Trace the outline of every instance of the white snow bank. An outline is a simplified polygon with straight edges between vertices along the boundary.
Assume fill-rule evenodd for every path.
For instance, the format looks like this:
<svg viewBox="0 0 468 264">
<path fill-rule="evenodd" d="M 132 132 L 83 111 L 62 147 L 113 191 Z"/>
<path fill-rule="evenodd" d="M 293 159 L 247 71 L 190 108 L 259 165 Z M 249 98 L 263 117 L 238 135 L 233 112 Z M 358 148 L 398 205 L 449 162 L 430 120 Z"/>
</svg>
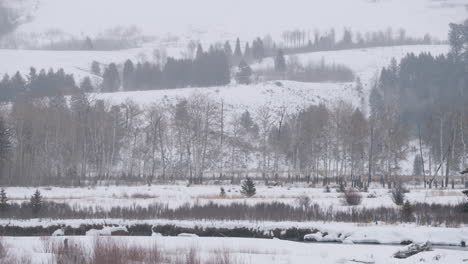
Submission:
<svg viewBox="0 0 468 264">
<path fill-rule="evenodd" d="M 244 228 L 261 231 L 266 234 L 270 234 L 277 229 L 282 230 L 286 230 L 291 228 L 317 230 L 322 234 L 321 241 L 337 239 L 348 242 L 359 243 L 398 244 L 402 242 L 422 243 L 429 241 L 434 245 L 460 246 L 463 241 L 468 241 L 468 226 L 464 226 L 457 228 L 422 226 L 418 226 L 413 224 L 389 225 L 379 223 L 366 225 L 362 224 L 328 222 L 274 222 L 266 221 L 260 222 L 238 221 L 221 221 L 189 220 L 185 221 L 177 220 L 134 220 L 112 219 L 62 220 L 43 220 L 34 220 L 20 221 L 0 220 L 0 225 L 6 225 L 22 227 L 40 226 L 47 227 L 55 225 L 63 225 L 77 228 L 83 224 L 106 225 L 114 225 L 119 227 L 107 227 L 102 230 L 89 231 L 86 235 L 100 234 L 107 235 L 111 235 L 112 231 L 127 231 L 126 227 L 137 225 L 146 224 L 154 226 L 173 225 L 182 228 L 197 228 L 204 230 L 211 228 L 224 228 L 229 229 Z"/>
<path fill-rule="evenodd" d="M 57 230 L 53 232 L 52 236 L 63 236 L 65 235 L 63 230 L 61 229 L 57 229 Z"/>
<path fill-rule="evenodd" d="M 198 237 L 198 235 L 189 233 L 181 233 L 176 236 L 180 237 Z"/>
<path fill-rule="evenodd" d="M 92 229 L 86 232 L 86 236 L 112 236 L 112 234 L 117 232 L 128 233 L 128 231 L 126 227 L 104 227 L 102 230 Z"/>
<path fill-rule="evenodd" d="M 336 225 L 332 224 L 328 226 L 322 226 L 317 229 L 322 232 L 305 235 L 303 240 L 314 242 L 340 242 L 366 244 L 383 244 L 424 243 L 428 241 L 435 245 L 448 246 L 460 246 L 462 242 L 467 240 L 468 236 L 468 228 L 442 228 L 415 226 L 411 225 L 395 226 L 388 225 L 382 226 L 367 226 L 363 227 L 357 226 Z"/>
</svg>

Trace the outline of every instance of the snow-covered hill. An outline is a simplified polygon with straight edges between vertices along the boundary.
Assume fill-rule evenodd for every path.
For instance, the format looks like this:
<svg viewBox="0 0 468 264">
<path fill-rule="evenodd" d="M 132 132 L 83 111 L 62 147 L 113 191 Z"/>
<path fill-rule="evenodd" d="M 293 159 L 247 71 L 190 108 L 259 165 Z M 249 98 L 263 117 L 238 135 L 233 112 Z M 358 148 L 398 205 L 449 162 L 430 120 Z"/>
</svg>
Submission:
<svg viewBox="0 0 468 264">
<path fill-rule="evenodd" d="M 149 105 L 153 103 L 173 103 L 179 98 L 186 98 L 192 95 L 203 94 L 218 102 L 223 102 L 235 111 L 255 110 L 259 107 L 267 106 L 276 109 L 285 108 L 290 112 L 294 112 L 310 105 L 317 105 L 321 103 L 327 104 L 342 101 L 355 105 L 359 104 L 359 95 L 354 89 L 352 83 L 304 83 L 288 81 L 278 81 L 255 84 L 253 85 L 231 85 L 223 87 L 197 88 L 191 88 L 147 91 L 127 92 L 92 94 L 93 99 L 102 99 L 115 104 L 123 103 L 128 100 L 131 100 L 142 105 Z"/>
<path fill-rule="evenodd" d="M 364 85 L 364 94 L 359 94 L 353 88 L 353 83 L 300 83 L 287 81 L 282 82 L 283 86 L 279 86 L 273 82 L 263 83 L 247 86 L 239 85 L 233 85 L 225 87 L 201 88 L 192 88 L 135 92 L 123 92 L 108 94 L 95 94 L 94 97 L 119 103 L 129 99 L 145 104 L 166 100 L 171 101 L 177 98 L 186 97 L 195 93 L 204 93 L 216 100 L 224 100 L 227 104 L 237 108 L 254 108 L 261 105 L 280 106 L 286 106 L 292 110 L 300 108 L 310 104 L 331 103 L 341 100 L 359 106 L 361 97 L 367 98 L 367 96 L 372 78 L 379 72 L 381 68 L 388 65 L 393 57 L 398 60 L 411 52 L 417 54 L 424 52 L 428 52 L 434 55 L 445 54 L 450 48 L 446 45 L 422 45 L 418 46 L 403 46 L 309 53 L 296 55 L 301 63 L 324 61 L 328 64 L 332 63 L 343 64 L 351 68 L 362 81 Z M 152 60 L 152 48 L 142 48 L 119 51 L 41 51 L 19 50 L 0 50 L 0 61 L 8 61 L 9 63 L 0 64 L 0 74 L 8 73 L 13 74 L 18 70 L 25 74 L 29 72 L 29 67 L 33 66 L 39 69 L 44 68 L 63 68 L 66 72 L 74 74 L 78 80 L 86 76 L 93 76 L 90 72 L 90 64 L 94 60 L 104 64 L 112 62 L 122 63 L 127 59 L 139 60 L 145 57 L 148 60 Z M 272 65 L 272 58 L 267 58 L 260 64 L 253 65 L 254 70 Z"/>
<path fill-rule="evenodd" d="M 253 85 L 232 85 L 225 87 L 199 88 L 191 88 L 153 91 L 125 92 L 93 95 L 97 98 L 107 100 L 114 103 L 119 103 L 130 100 L 143 104 L 149 104 L 157 102 L 174 102 L 175 99 L 187 97 L 193 94 L 204 94 L 218 101 L 223 101 L 228 105 L 240 111 L 247 109 L 254 110 L 261 106 L 269 106 L 277 109 L 284 107 L 293 112 L 306 106 L 324 103 L 330 105 L 341 101 L 349 103 L 357 107 L 366 108 L 366 103 L 373 79 L 383 67 L 388 66 L 393 57 L 398 61 L 409 53 L 419 54 L 425 52 L 435 55 L 446 54 L 449 50 L 448 45 L 422 45 L 420 46 L 405 46 L 322 52 L 309 53 L 296 55 L 301 63 L 316 62 L 324 60 L 328 63 L 344 64 L 351 68 L 362 81 L 364 88 L 363 93 L 359 93 L 354 87 L 354 83 L 302 83 L 289 81 L 274 82 L 261 83 Z M 272 66 L 273 58 L 267 58 L 260 64 L 253 65 L 254 69 Z"/>
<path fill-rule="evenodd" d="M 449 53 L 449 45 L 413 45 L 411 46 L 401 46 L 359 49 L 345 50 L 307 53 L 295 55 L 292 55 L 298 58 L 300 63 L 304 64 L 311 63 L 319 64 L 322 60 L 327 64 L 341 64 L 350 67 L 365 85 L 380 72 L 381 68 L 388 66 L 393 58 L 399 61 L 409 53 L 413 53 L 417 55 L 423 53 L 429 53 L 435 56 Z M 251 68 L 256 69 L 268 67 L 273 67 L 273 58 L 266 58 L 262 63 L 253 65 Z"/>
</svg>

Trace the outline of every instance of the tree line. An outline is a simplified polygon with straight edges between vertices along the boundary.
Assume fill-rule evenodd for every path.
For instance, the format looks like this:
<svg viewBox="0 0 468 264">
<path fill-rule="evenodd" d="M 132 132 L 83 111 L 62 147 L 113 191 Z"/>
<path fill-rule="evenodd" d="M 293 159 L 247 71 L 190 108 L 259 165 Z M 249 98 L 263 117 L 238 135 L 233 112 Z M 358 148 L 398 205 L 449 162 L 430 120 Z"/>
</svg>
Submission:
<svg viewBox="0 0 468 264">
<path fill-rule="evenodd" d="M 382 127 L 386 116 L 390 116 L 396 123 L 394 133 L 404 133 L 408 137 L 415 139 L 419 154 L 414 161 L 415 172 L 427 177 L 428 185 L 432 183 L 437 176 L 445 175 L 445 184 L 449 184 L 449 176 L 460 171 L 468 164 L 467 150 L 468 108 L 468 21 L 463 24 L 451 24 L 449 36 L 451 51 L 447 56 L 443 55 L 435 57 L 430 54 L 421 54 L 417 56 L 413 54 L 409 54 L 398 64 L 395 60 L 387 67 L 382 70 L 379 81 L 370 94 L 371 119 L 373 128 Z"/>
<path fill-rule="evenodd" d="M 194 59 L 180 59 L 168 58 L 164 65 L 158 65 L 147 62 L 134 64 L 130 59 L 125 62 L 121 74 L 116 64 L 112 63 L 103 71 L 102 92 L 112 92 L 119 91 L 121 86 L 125 91 L 140 90 L 149 90 L 174 88 L 195 87 L 223 86 L 230 83 L 231 78 L 229 58 L 223 50 L 211 47 L 206 53 L 199 43 Z"/>
<path fill-rule="evenodd" d="M 379 47 L 405 45 L 417 45 L 438 43 L 427 33 L 421 38 L 417 38 L 409 37 L 404 29 L 399 29 L 395 31 L 391 28 L 379 31 L 362 33 L 360 32 L 354 32 L 348 28 L 344 29 L 341 38 L 338 37 L 334 28 L 333 28 L 327 32 L 321 32 L 317 30 L 312 31 L 298 30 L 284 31 L 282 37 L 284 44 L 283 48 L 287 54 L 321 51 L 336 50 L 360 48 Z"/>
<path fill-rule="evenodd" d="M 38 72 L 33 66 L 26 78 L 24 77 L 18 72 L 11 77 L 7 74 L 5 74 L 0 82 L 0 102 L 12 102 L 18 95 L 27 94 L 33 97 L 42 97 L 55 96 L 61 94 L 71 94 L 77 91 L 78 88 L 75 82 L 73 75 L 65 73 L 63 69 L 55 71 L 51 69 L 47 72 L 43 69 Z M 90 78 L 84 80 L 81 86 L 84 90 L 89 91 L 93 89 Z"/>
</svg>

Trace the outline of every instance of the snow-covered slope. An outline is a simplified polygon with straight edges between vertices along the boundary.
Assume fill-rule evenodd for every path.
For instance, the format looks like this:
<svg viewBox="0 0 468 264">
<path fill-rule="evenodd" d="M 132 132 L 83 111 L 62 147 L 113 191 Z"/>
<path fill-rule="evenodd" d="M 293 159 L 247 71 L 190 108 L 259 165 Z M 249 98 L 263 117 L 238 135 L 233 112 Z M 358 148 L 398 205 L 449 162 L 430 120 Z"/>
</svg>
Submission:
<svg viewBox="0 0 468 264">
<path fill-rule="evenodd" d="M 179 89 L 137 92 L 124 92 L 109 94 L 96 94 L 95 98 L 109 100 L 115 103 L 123 102 L 128 99 L 145 104 L 166 100 L 171 101 L 177 98 L 186 97 L 195 93 L 205 94 L 216 100 L 223 101 L 239 110 L 254 108 L 265 105 L 273 107 L 287 107 L 291 112 L 312 104 L 316 105 L 320 103 L 330 104 L 342 101 L 352 104 L 357 107 L 361 104 L 360 98 L 367 98 L 372 80 L 381 69 L 389 64 L 392 58 L 399 60 L 411 52 L 417 54 L 428 52 L 434 55 L 447 54 L 449 47 L 445 45 L 422 45 L 420 46 L 407 46 L 349 50 L 311 53 L 297 55 L 301 62 L 306 63 L 310 61 L 317 62 L 323 59 L 328 63 L 344 64 L 350 67 L 362 81 L 364 86 L 364 94 L 359 94 L 352 83 L 301 83 L 289 81 L 283 81 L 280 86 L 274 82 L 269 82 L 246 86 L 242 85 L 233 85 L 225 87 Z M 273 59 L 267 58 L 261 64 L 253 65 L 254 69 L 271 66 Z"/>
<path fill-rule="evenodd" d="M 223 101 L 226 105 L 231 106 L 235 111 L 254 110 L 259 107 L 267 106 L 273 109 L 285 108 L 290 111 L 294 112 L 310 105 L 316 105 L 321 103 L 330 104 L 334 102 L 342 101 L 357 105 L 359 102 L 358 94 L 355 92 L 351 83 L 304 83 L 288 81 L 280 81 L 276 82 L 269 82 L 250 85 L 232 85 L 221 87 L 199 88 L 191 88 L 149 91 L 126 92 L 95 94 L 92 95 L 93 98 L 106 100 L 116 104 L 131 100 L 143 105 L 149 105 L 153 103 L 159 103 L 163 102 L 172 103 L 179 98 L 186 98 L 192 95 L 201 94 L 209 96 L 212 99 L 219 102 Z"/>
<path fill-rule="evenodd" d="M 0 61 L 5 62 L 0 64 L 0 74 L 13 74 L 17 71 L 27 74 L 31 65 L 38 69 L 59 68 L 63 68 L 68 73 L 72 73 L 79 79 L 84 76 L 90 75 L 90 67 L 92 61 L 97 61 L 106 65 L 111 62 L 122 63 L 127 59 L 131 59 L 137 61 L 154 61 L 153 53 L 157 47 L 145 46 L 147 47 L 116 51 L 52 51 L 30 50 L 8 50 L 0 49 Z M 387 66 L 392 58 L 400 59 L 410 52 L 417 54 L 424 52 L 428 52 L 434 55 L 445 54 L 449 49 L 448 45 L 415 45 L 413 46 L 403 46 L 348 50 L 306 53 L 296 56 L 304 63 L 311 62 L 318 62 L 324 59 L 326 63 L 337 63 L 346 65 L 350 67 L 364 80 L 368 79 L 384 66 Z M 267 58 L 260 64 L 252 66 L 254 68 L 265 67 L 273 63 L 272 58 Z M 168 56 L 180 56 L 176 49 L 168 50 Z"/>
<path fill-rule="evenodd" d="M 126 59 L 145 60 L 151 61 L 153 58 L 153 49 L 149 48 L 138 48 L 129 50 L 115 51 L 55 51 L 33 50 L 14 50 L 0 49 L 0 61 L 5 62 L 0 64 L 0 75 L 7 73 L 12 74 L 19 70 L 22 74 L 28 74 L 30 67 L 34 67 L 37 69 L 47 69 L 51 68 L 56 69 L 63 68 L 66 73 L 72 73 L 78 80 L 86 76 L 92 76 L 90 70 L 92 61 L 96 61 L 103 64 L 107 64 L 112 62 L 123 63 Z"/>
<path fill-rule="evenodd" d="M 327 64 L 342 64 L 351 68 L 355 73 L 362 80 L 364 84 L 368 83 L 382 68 L 388 66 L 393 58 L 394 58 L 398 61 L 409 53 L 413 53 L 417 55 L 421 53 L 430 53 L 435 56 L 449 53 L 449 45 L 412 45 L 410 46 L 404 46 L 384 47 L 346 50 L 336 51 L 317 52 L 294 55 L 293 56 L 297 57 L 302 64 L 313 63 L 319 63 L 323 60 Z M 269 67 L 273 67 L 273 58 L 266 58 L 262 63 L 251 66 L 255 69 Z"/>
<path fill-rule="evenodd" d="M 427 52 L 437 55 L 447 53 L 450 48 L 446 45 L 422 45 L 418 46 L 403 46 L 309 53 L 296 55 L 302 63 L 313 62 L 318 62 L 323 59 L 327 64 L 334 63 L 348 65 L 364 83 L 364 94 L 359 94 L 353 88 L 353 83 L 301 83 L 286 81 L 280 86 L 274 82 L 262 83 L 248 86 L 238 85 L 232 85 L 225 87 L 201 88 L 192 88 L 135 92 L 124 92 L 108 94 L 94 94 L 96 98 L 109 100 L 116 103 L 120 103 L 130 99 L 140 103 L 148 104 L 153 102 L 170 101 L 196 93 L 206 94 L 217 100 L 223 99 L 227 104 L 239 109 L 246 109 L 263 105 L 268 105 L 274 107 L 286 107 L 293 111 L 310 104 L 329 103 L 344 101 L 359 107 L 361 97 L 367 98 L 371 80 L 381 68 L 388 65 L 392 58 L 400 59 L 410 52 L 417 54 Z M 13 74 L 18 70 L 24 74 L 28 73 L 31 66 L 41 69 L 46 68 L 63 68 L 68 73 L 73 73 L 78 80 L 86 76 L 93 76 L 90 72 L 90 65 L 93 60 L 106 64 L 113 62 L 122 63 L 127 59 L 139 60 L 144 59 L 151 61 L 153 49 L 148 47 L 119 51 L 42 51 L 20 50 L 0 50 L 0 61 L 8 61 L 0 65 L 0 74 Z M 267 58 L 261 64 L 253 65 L 254 69 L 271 66 L 273 62 L 271 58 Z"/>
</svg>

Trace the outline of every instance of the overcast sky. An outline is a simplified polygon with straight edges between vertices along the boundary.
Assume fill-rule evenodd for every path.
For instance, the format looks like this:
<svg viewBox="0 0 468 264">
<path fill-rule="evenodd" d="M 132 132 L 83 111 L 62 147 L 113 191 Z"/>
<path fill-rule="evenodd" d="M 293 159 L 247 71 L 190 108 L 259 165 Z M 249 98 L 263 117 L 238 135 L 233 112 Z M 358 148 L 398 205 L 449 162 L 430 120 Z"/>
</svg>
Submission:
<svg viewBox="0 0 468 264">
<path fill-rule="evenodd" d="M 363 30 L 379 30 L 390 26 L 394 28 L 404 27 L 410 34 L 421 35 L 428 31 L 441 38 L 446 38 L 448 21 L 461 20 L 467 17 L 467 11 L 463 5 L 468 4 L 468 0 L 448 0 L 451 5 L 440 8 L 441 2 L 425 0 L 380 0 L 377 4 L 370 0 L 206 0 L 61 0 L 41 0 L 34 22 L 22 28 L 29 31 L 39 31 L 50 28 L 59 28 L 74 34 L 93 34 L 107 28 L 119 25 L 137 25 L 148 33 L 162 33 L 171 32 L 177 34 L 185 32 L 190 28 L 202 29 L 214 32 L 225 32 L 235 35 L 248 36 L 263 35 L 268 32 L 275 36 L 286 29 L 310 29 L 319 28 L 323 30 L 333 27 L 340 29 L 346 26 L 351 28 Z"/>
</svg>

